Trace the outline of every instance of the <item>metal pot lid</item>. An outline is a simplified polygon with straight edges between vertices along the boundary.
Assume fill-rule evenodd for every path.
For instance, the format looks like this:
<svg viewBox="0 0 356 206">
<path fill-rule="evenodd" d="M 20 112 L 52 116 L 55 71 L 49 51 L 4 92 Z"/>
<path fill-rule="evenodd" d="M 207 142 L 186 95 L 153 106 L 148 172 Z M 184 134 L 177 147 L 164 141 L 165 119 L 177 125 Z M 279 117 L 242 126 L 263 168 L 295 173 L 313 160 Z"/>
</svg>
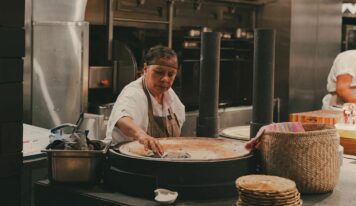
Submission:
<svg viewBox="0 0 356 206">
<path fill-rule="evenodd" d="M 146 150 L 143 145 L 136 141 L 131 142 L 120 145 L 119 147 L 114 149 L 122 154 L 139 158 L 149 159 L 166 160 L 202 161 L 217 160 L 236 158 L 242 157 L 250 153 L 244 147 L 244 143 L 239 141 L 229 139 L 219 138 L 191 137 L 171 137 L 169 138 L 159 138 L 159 141 L 162 145 L 164 149 L 164 154 L 160 157 L 154 154 L 153 154 L 151 150 Z"/>
</svg>

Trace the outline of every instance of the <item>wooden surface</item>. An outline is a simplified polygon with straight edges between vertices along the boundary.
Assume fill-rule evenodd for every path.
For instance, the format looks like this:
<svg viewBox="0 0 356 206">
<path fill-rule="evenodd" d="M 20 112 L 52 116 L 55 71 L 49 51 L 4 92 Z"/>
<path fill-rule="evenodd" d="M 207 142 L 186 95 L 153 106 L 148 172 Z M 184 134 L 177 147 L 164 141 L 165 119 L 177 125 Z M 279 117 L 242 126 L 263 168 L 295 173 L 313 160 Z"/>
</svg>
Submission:
<svg viewBox="0 0 356 206">
<path fill-rule="evenodd" d="M 293 113 L 289 115 L 289 121 L 296 122 L 310 123 L 314 123 L 333 124 L 334 125 L 339 122 L 343 122 L 343 112 L 341 111 L 327 110 L 318 110 L 314 111 L 305 112 L 297 113 Z M 339 133 L 341 137 L 340 138 L 340 143 L 344 148 L 344 153 L 347 154 L 352 155 L 356 155 L 356 138 L 346 138 L 341 136 L 343 135 Z"/>
<path fill-rule="evenodd" d="M 294 122 L 313 123 L 333 124 L 335 124 L 340 121 L 341 121 L 343 117 L 343 113 L 341 111 L 327 110 L 318 110 L 314 111 L 305 112 L 297 113 L 293 113 L 289 115 L 289 121 Z"/>
<path fill-rule="evenodd" d="M 340 143 L 344 148 L 344 153 L 347 154 L 352 155 L 356 155 L 356 139 L 346 138 L 341 137 L 340 139 Z"/>
</svg>

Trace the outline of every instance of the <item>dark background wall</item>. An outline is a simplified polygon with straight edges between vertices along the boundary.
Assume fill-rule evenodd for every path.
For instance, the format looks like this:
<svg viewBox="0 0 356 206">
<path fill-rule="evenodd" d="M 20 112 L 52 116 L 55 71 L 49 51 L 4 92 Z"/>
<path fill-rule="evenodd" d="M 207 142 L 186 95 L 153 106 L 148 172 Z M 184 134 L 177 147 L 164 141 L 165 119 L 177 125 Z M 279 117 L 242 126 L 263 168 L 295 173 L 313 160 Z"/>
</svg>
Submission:
<svg viewBox="0 0 356 206">
<path fill-rule="evenodd" d="M 6 206 L 15 206 L 21 204 L 21 179 L 22 157 L 22 99 L 23 61 L 25 41 L 24 36 L 24 8 L 25 0 L 1 0 L 0 3 L 0 94 L 1 98 L 0 103 L 0 204 Z"/>
</svg>

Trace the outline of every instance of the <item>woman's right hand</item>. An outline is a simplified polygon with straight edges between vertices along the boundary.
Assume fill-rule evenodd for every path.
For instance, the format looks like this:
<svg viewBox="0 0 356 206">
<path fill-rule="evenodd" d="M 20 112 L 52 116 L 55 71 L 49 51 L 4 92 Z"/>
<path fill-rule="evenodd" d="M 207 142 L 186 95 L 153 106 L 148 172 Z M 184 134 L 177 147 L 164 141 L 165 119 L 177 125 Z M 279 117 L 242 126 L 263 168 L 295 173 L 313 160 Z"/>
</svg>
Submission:
<svg viewBox="0 0 356 206">
<path fill-rule="evenodd" d="M 155 138 L 146 134 L 142 134 L 144 135 L 140 135 L 138 139 L 139 143 L 143 144 L 145 148 L 145 149 L 149 149 L 153 151 L 152 152 L 161 156 L 163 155 L 164 151 L 163 146 L 159 143 L 158 139 Z"/>
<path fill-rule="evenodd" d="M 133 121 L 131 117 L 126 116 L 121 118 L 117 121 L 116 125 L 126 136 L 133 137 L 133 138 L 138 140 L 139 142 L 140 143 L 144 145 L 145 149 L 149 149 L 156 154 L 162 156 L 164 152 L 163 147 L 159 142 L 158 139 L 155 138 L 149 135 L 145 132 Z"/>
</svg>

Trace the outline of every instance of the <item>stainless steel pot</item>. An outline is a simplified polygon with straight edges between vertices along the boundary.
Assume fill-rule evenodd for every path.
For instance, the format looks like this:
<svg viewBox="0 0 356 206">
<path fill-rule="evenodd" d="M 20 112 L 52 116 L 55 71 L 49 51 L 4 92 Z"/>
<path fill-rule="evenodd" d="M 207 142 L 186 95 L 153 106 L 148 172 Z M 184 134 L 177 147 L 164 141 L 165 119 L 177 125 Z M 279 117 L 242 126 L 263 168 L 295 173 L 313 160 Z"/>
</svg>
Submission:
<svg viewBox="0 0 356 206">
<path fill-rule="evenodd" d="M 100 105 L 98 108 L 98 112 L 100 115 L 104 115 L 104 120 L 108 120 L 109 118 L 114 105 L 114 103 L 107 103 L 109 104 Z"/>
</svg>

